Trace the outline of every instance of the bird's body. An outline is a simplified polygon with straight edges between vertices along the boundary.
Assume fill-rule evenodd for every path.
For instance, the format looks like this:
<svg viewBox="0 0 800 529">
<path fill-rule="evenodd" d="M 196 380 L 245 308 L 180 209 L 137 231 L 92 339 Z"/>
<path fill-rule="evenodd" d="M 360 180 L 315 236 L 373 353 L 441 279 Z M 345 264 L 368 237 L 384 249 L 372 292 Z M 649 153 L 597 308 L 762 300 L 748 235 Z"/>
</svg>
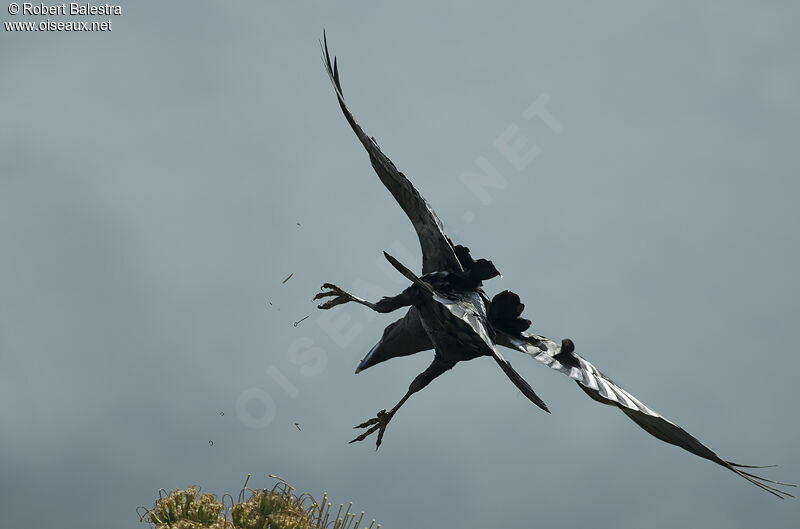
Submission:
<svg viewBox="0 0 800 529">
<path fill-rule="evenodd" d="M 524 306 L 516 294 L 505 290 L 489 300 L 482 288 L 483 282 L 500 275 L 492 262 L 485 259 L 473 259 L 467 247 L 453 244 L 443 231 L 442 224 L 428 203 L 357 123 L 344 101 L 336 61 L 331 59 L 325 42 L 323 46 L 324 61 L 345 118 L 368 153 L 375 172 L 412 222 L 419 239 L 422 252 L 422 275 L 418 276 L 387 254 L 389 262 L 411 282 L 411 286 L 398 295 L 370 303 L 326 282 L 314 299 L 331 298 L 319 305 L 323 310 L 348 302 L 357 302 L 383 314 L 407 307 L 406 315 L 386 327 L 381 339 L 367 354 L 356 369 L 356 373 L 386 360 L 433 349 L 434 357 L 430 366 L 413 380 L 405 395 L 391 411 L 381 410 L 376 417 L 356 426 L 367 430 L 351 442 L 360 441 L 378 431 L 376 450 L 380 445 L 387 424 L 407 399 L 457 363 L 483 356 L 491 356 L 507 376 L 529 400 L 544 410 L 549 411 L 546 405 L 497 350 L 501 346 L 522 352 L 573 379 L 593 400 L 619 408 L 642 428 L 655 437 L 723 466 L 777 497 L 794 496 L 772 485 L 795 486 L 759 477 L 743 469 L 758 468 L 724 460 L 683 429 L 645 405 L 576 353 L 571 339 L 563 339 L 560 344 L 541 336 L 527 332 L 531 322 L 521 317 Z"/>
<path fill-rule="evenodd" d="M 483 356 L 491 356 L 493 345 L 490 337 L 484 301 L 477 292 L 459 293 L 450 298 L 436 291 L 431 302 L 419 307 L 423 327 L 429 336 L 434 347 L 435 354 L 445 361 L 454 363 L 469 360 Z"/>
</svg>

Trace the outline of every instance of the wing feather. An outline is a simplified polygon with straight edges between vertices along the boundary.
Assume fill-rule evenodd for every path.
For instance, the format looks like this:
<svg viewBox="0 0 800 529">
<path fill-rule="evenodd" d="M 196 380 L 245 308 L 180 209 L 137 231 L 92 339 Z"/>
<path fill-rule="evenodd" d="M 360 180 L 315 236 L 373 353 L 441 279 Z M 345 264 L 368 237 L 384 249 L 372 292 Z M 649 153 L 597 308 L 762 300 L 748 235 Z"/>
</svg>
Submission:
<svg viewBox="0 0 800 529">
<path fill-rule="evenodd" d="M 361 361 L 356 369 L 356 373 L 389 359 L 414 354 L 418 352 L 433 349 L 433 344 L 421 323 L 418 310 L 411 306 L 405 316 L 386 327 L 381 339 L 367 354 Z"/>
<path fill-rule="evenodd" d="M 681 448 L 724 467 L 779 498 L 795 497 L 786 491 L 768 484 L 792 487 L 797 485 L 770 480 L 742 470 L 742 468 L 765 468 L 738 464 L 721 458 L 697 439 L 682 428 L 653 410 L 615 383 L 592 364 L 574 352 L 573 347 L 565 347 L 566 340 L 560 345 L 544 337 L 524 333 L 514 336 L 499 331 L 497 335 L 499 344 L 522 351 L 545 365 L 566 375 L 576 381 L 581 389 L 596 401 L 617 407 L 643 429 L 658 439 Z"/>
<path fill-rule="evenodd" d="M 436 271 L 462 272 L 463 270 L 450 240 L 444 233 L 442 223 L 427 202 L 404 175 L 397 169 L 393 163 L 381 150 L 374 139 L 368 136 L 357 122 L 345 103 L 341 86 L 336 58 L 332 61 L 328 50 L 326 36 L 321 44 L 324 56 L 323 61 L 336 93 L 338 101 L 346 119 L 369 155 L 372 166 L 382 182 L 390 192 L 411 221 L 418 236 L 422 252 L 423 275 Z"/>
</svg>

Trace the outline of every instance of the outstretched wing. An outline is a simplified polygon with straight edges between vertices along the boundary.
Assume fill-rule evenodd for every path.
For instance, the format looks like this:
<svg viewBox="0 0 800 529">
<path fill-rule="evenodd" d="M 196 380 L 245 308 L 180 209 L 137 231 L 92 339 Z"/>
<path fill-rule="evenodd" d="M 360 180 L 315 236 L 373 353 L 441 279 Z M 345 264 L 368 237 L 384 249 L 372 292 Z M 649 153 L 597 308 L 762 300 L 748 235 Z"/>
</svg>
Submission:
<svg viewBox="0 0 800 529">
<path fill-rule="evenodd" d="M 444 271 L 459 272 L 463 271 L 450 241 L 444 233 L 441 222 L 427 202 L 393 163 L 380 149 L 374 139 L 368 136 L 358 124 L 344 101 L 335 56 L 332 62 L 328 51 L 326 37 L 324 37 L 323 49 L 325 66 L 336 91 L 339 103 L 345 117 L 369 155 L 372 166 L 385 186 L 391 193 L 411 221 L 417 233 L 422 251 L 423 275 L 435 271 Z"/>
<path fill-rule="evenodd" d="M 514 336 L 498 331 L 498 343 L 527 353 L 540 362 L 572 378 L 590 397 L 599 402 L 618 407 L 630 418 L 646 431 L 657 438 L 725 467 L 770 493 L 780 498 L 793 495 L 769 484 L 785 486 L 796 486 L 792 484 L 773 481 L 757 476 L 741 469 L 746 468 L 765 468 L 756 466 L 742 465 L 724 460 L 693 436 L 677 425 L 650 408 L 615 383 L 593 365 L 574 352 L 574 346 L 570 340 L 564 340 L 561 345 L 540 336 L 524 333 Z"/>
</svg>

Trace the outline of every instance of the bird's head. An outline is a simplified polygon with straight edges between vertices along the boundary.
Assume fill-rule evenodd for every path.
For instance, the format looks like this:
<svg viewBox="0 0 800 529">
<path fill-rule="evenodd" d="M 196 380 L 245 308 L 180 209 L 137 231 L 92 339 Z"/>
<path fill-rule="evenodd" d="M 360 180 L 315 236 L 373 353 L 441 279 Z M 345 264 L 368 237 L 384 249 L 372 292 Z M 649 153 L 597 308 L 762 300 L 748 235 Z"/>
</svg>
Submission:
<svg viewBox="0 0 800 529">
<path fill-rule="evenodd" d="M 562 353 L 569 354 L 573 353 L 575 348 L 574 344 L 572 340 L 568 338 L 566 338 L 562 340 L 561 348 L 560 352 Z"/>
</svg>

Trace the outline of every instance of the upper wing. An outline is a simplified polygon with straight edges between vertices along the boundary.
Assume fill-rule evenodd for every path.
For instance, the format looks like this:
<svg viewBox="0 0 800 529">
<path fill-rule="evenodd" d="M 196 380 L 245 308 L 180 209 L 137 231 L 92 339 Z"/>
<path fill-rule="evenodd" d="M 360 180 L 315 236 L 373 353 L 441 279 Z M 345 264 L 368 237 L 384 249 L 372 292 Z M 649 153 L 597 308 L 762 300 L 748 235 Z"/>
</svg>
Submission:
<svg viewBox="0 0 800 529">
<path fill-rule="evenodd" d="M 328 50 L 326 38 L 324 37 L 323 51 L 326 68 L 335 89 L 340 106 L 346 119 L 369 154 L 371 163 L 380 179 L 410 219 L 417 233 L 422 251 L 423 275 L 438 270 L 459 272 L 463 270 L 450 241 L 445 234 L 440 220 L 426 201 L 386 155 L 382 153 L 375 140 L 367 135 L 356 121 L 346 105 L 343 96 L 335 56 L 332 64 Z"/>
<path fill-rule="evenodd" d="M 770 493 L 781 498 L 785 496 L 795 497 L 791 494 L 766 483 L 791 487 L 796 485 L 768 480 L 745 471 L 741 468 L 765 468 L 739 464 L 724 460 L 694 437 L 683 429 L 647 406 L 616 384 L 593 365 L 574 352 L 574 346 L 570 340 L 564 340 L 561 345 L 540 336 L 523 333 L 516 337 L 506 333 L 498 332 L 498 343 L 525 352 L 544 364 L 574 379 L 578 384 L 590 397 L 599 402 L 618 407 L 629 417 L 647 432 L 663 441 L 680 447 L 692 453 L 725 467 Z"/>
</svg>

